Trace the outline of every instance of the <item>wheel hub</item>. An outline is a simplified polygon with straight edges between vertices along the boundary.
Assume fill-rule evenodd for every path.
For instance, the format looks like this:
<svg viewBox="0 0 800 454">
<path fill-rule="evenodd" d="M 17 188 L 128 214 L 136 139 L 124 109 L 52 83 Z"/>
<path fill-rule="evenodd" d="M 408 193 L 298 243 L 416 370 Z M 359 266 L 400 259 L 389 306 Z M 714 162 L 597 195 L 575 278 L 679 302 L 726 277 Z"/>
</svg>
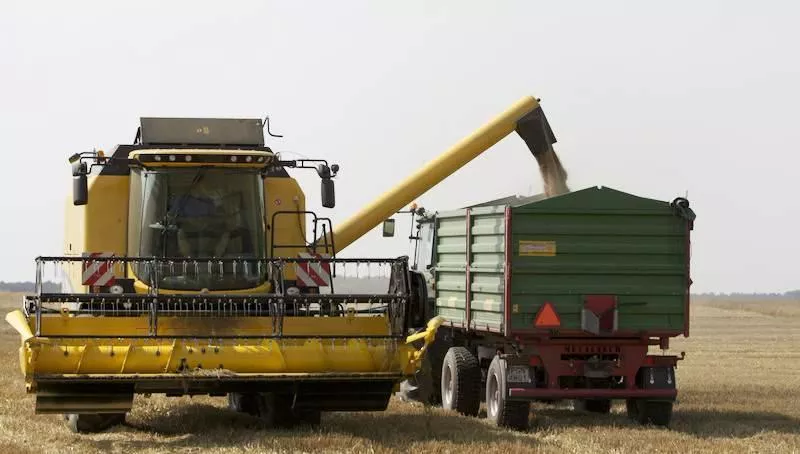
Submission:
<svg viewBox="0 0 800 454">
<path fill-rule="evenodd" d="M 444 375 L 442 382 L 444 386 L 443 399 L 448 406 L 452 401 L 453 386 L 452 382 L 453 376 L 451 368 L 449 366 L 445 368 Z"/>
<path fill-rule="evenodd" d="M 497 379 L 495 375 L 491 375 L 489 379 L 489 391 L 487 396 L 488 400 L 489 413 L 492 417 L 498 414 L 499 408 L 500 393 L 498 384 Z"/>
</svg>

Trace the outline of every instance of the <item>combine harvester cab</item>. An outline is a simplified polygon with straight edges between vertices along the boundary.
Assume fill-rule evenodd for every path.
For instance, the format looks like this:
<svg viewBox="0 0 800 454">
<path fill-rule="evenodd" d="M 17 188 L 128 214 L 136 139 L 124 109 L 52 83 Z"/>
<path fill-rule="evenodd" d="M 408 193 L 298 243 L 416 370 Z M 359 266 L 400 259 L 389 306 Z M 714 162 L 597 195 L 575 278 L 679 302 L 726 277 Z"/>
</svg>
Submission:
<svg viewBox="0 0 800 454">
<path fill-rule="evenodd" d="M 36 412 L 64 414 L 70 428 L 78 432 L 99 431 L 124 420 L 136 394 L 197 395 L 228 396 L 230 408 L 262 417 L 270 425 L 288 426 L 301 421 L 316 423 L 322 411 L 383 411 L 399 382 L 417 372 L 426 345 L 433 339 L 439 320 L 434 318 L 422 330 L 409 327 L 409 275 L 407 258 L 369 259 L 337 259 L 329 220 L 306 210 L 304 193 L 286 168 L 315 169 L 322 180 L 322 206 L 334 207 L 333 179 L 339 167 L 322 160 L 282 161 L 264 143 L 261 120 L 143 118 L 134 145 L 120 145 L 109 158 L 97 151 L 72 156 L 73 198 L 67 206 L 65 256 L 36 258 L 36 293 L 25 298 L 24 307 L 7 315 L 6 320 L 21 334 L 20 363 L 27 391 L 36 395 Z M 337 294 L 332 276 L 351 273 L 385 278 L 387 290 L 377 294 Z M 41 284 L 55 275 L 64 285 L 60 292 L 45 290 Z"/>
<path fill-rule="evenodd" d="M 429 213 L 417 208 L 416 255 L 412 269 L 425 274 L 429 314 L 444 319 L 425 358 L 429 375 L 409 382 L 411 392 L 428 384 L 428 393 L 416 396 L 466 415 L 476 415 L 485 399 L 488 417 L 499 425 L 525 430 L 528 426 L 531 401 L 573 400 L 577 409 L 608 414 L 613 400 L 625 400 L 629 417 L 643 424 L 669 425 L 677 392 L 675 369 L 683 355 L 668 354 L 670 338 L 689 335 L 690 235 L 696 216 L 683 197 L 669 202 L 641 197 L 606 187 L 594 187 L 556 196 L 509 197 L 457 210 Z"/>
</svg>

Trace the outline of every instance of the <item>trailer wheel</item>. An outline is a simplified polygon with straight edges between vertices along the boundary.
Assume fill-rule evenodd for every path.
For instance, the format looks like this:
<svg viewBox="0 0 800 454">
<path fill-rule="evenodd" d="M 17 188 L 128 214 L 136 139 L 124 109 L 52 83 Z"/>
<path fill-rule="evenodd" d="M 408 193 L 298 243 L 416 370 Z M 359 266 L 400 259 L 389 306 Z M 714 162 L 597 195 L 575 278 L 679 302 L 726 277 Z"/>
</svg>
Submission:
<svg viewBox="0 0 800 454">
<path fill-rule="evenodd" d="M 582 399 L 575 402 L 575 409 L 592 413 L 606 414 L 610 413 L 611 408 L 612 404 L 610 399 Z"/>
<path fill-rule="evenodd" d="M 111 414 L 80 414 L 72 413 L 63 415 L 69 429 L 75 433 L 94 433 L 103 431 L 115 425 L 122 424 L 125 422 L 125 413 Z"/>
<path fill-rule="evenodd" d="M 500 427 L 507 427 L 518 430 L 527 430 L 529 425 L 530 401 L 520 401 L 508 400 L 507 395 L 507 391 L 506 370 L 507 366 L 506 361 L 498 356 L 495 356 L 490 365 L 487 373 L 486 384 L 486 396 L 487 418 Z"/>
<path fill-rule="evenodd" d="M 451 347 L 445 356 L 443 363 L 441 379 L 441 389 L 442 405 L 444 409 L 453 410 L 467 416 L 477 416 L 479 412 L 481 399 L 481 370 L 477 359 L 466 347 Z"/>
<path fill-rule="evenodd" d="M 636 421 L 643 425 L 650 424 L 667 427 L 670 423 L 673 409 L 673 402 L 665 401 L 641 400 L 636 400 L 636 412 L 634 417 Z"/>
</svg>

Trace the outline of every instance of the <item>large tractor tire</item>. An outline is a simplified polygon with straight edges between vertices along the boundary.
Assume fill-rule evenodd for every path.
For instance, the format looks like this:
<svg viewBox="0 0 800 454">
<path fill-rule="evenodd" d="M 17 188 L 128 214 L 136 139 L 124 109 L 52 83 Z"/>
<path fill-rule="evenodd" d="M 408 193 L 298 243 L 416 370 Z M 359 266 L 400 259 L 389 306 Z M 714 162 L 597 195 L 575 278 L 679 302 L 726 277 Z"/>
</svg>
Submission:
<svg viewBox="0 0 800 454">
<path fill-rule="evenodd" d="M 638 399 L 630 399 L 626 401 L 627 414 L 629 418 L 643 425 L 649 424 L 666 427 L 670 425 L 673 407 L 673 402 L 667 401 L 662 401 Z"/>
<path fill-rule="evenodd" d="M 490 365 L 487 373 L 486 382 L 486 394 L 487 418 L 498 426 L 510 428 L 523 431 L 528 429 L 529 425 L 530 405 L 530 401 L 517 401 L 508 399 L 507 383 L 506 379 L 507 365 L 506 361 L 498 356 L 495 356 Z"/>
<path fill-rule="evenodd" d="M 626 399 L 626 405 L 628 417 L 641 424 L 645 425 L 649 424 L 666 427 L 670 425 L 673 409 L 673 401 L 667 400 L 637 399 Z M 675 389 L 676 385 L 674 366 L 661 366 L 663 367 L 642 368 L 637 375 L 637 385 L 643 388 L 660 388 Z"/>
<path fill-rule="evenodd" d="M 574 408 L 579 411 L 583 411 L 591 413 L 606 414 L 610 413 L 612 403 L 610 399 L 583 399 L 575 401 Z"/>
<path fill-rule="evenodd" d="M 442 405 L 444 409 L 456 411 L 462 415 L 471 416 L 477 416 L 479 412 L 481 399 L 481 370 L 477 359 L 466 347 L 451 347 L 445 356 L 442 368 L 441 383 L 441 391 Z"/>
<path fill-rule="evenodd" d="M 125 413 L 113 414 L 80 414 L 72 413 L 63 415 L 69 429 L 75 433 L 94 433 L 103 431 L 115 425 L 124 424 L 125 420 Z"/>
</svg>

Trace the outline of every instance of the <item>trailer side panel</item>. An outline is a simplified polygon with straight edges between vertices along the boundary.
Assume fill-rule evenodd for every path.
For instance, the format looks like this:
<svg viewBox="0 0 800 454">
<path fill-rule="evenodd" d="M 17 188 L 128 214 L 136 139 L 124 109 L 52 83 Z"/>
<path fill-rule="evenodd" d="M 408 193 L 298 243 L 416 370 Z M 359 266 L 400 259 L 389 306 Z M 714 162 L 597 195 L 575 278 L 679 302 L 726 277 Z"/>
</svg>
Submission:
<svg viewBox="0 0 800 454">
<path fill-rule="evenodd" d="M 519 334 L 543 331 L 536 323 L 537 316 L 546 304 L 550 302 L 560 320 L 559 331 L 585 334 L 628 335 L 677 335 L 687 330 L 688 248 L 688 220 L 678 214 L 669 203 L 635 196 L 607 188 L 590 188 L 581 191 L 512 208 L 511 236 L 511 333 Z"/>
</svg>

